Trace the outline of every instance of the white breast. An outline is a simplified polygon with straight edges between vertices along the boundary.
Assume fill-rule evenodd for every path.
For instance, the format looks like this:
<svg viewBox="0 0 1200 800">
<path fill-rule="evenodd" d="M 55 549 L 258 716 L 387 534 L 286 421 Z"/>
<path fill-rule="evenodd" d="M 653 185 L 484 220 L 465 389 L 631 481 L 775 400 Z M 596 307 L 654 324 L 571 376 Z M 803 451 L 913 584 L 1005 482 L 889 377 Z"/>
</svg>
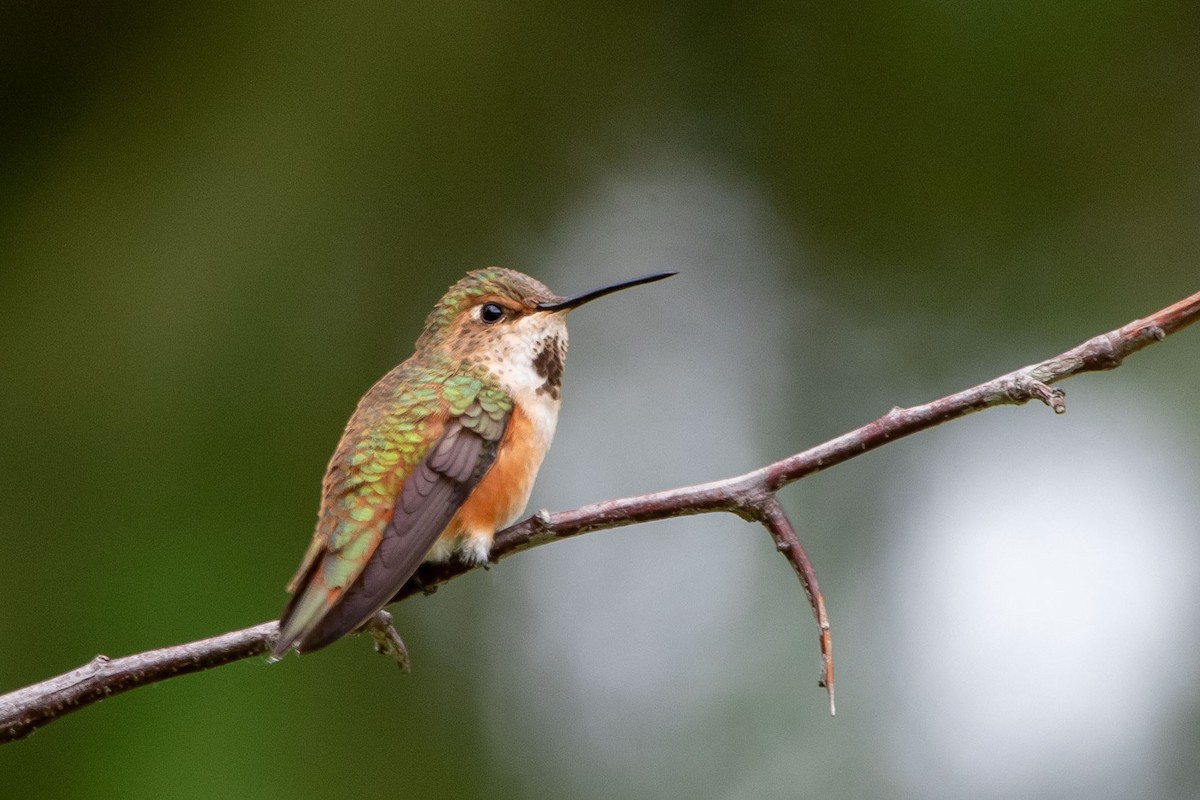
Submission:
<svg viewBox="0 0 1200 800">
<path fill-rule="evenodd" d="M 553 392 L 546 390 L 547 377 L 538 371 L 534 361 L 547 343 L 557 340 L 564 358 L 567 345 L 567 331 L 565 321 L 561 315 L 532 314 L 516 321 L 500 340 L 500 357 L 491 366 L 491 370 L 501 386 L 529 417 L 536 435 L 540 437 L 542 451 L 549 447 L 553 437 L 561 404 L 556 386 Z"/>
</svg>

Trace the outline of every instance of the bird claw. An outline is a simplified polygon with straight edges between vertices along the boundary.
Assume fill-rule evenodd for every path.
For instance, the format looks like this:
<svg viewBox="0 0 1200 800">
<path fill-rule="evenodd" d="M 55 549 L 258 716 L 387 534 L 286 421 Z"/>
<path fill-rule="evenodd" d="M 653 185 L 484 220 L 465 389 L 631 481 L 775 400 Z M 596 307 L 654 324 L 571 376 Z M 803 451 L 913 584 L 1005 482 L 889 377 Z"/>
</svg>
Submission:
<svg viewBox="0 0 1200 800">
<path fill-rule="evenodd" d="M 407 648 L 393 624 L 393 619 L 390 613 L 382 609 L 373 615 L 362 629 L 374 639 L 374 648 L 377 653 L 392 658 L 402 672 L 406 673 L 410 672 L 410 662 Z"/>
</svg>

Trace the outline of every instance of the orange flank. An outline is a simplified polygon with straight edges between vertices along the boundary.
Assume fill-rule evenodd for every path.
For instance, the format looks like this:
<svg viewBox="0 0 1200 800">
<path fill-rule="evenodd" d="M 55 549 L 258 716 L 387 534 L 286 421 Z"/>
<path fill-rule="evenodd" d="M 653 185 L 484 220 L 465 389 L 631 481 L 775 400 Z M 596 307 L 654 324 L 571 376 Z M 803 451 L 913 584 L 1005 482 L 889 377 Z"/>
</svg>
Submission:
<svg viewBox="0 0 1200 800">
<path fill-rule="evenodd" d="M 467 539 L 469 553 L 486 557 L 496 531 L 512 523 L 523 511 L 539 468 L 548 448 L 542 437 L 535 432 L 531 420 L 519 404 L 515 403 L 492 465 L 457 512 L 439 539 L 439 544 L 450 545 L 461 535 Z"/>
</svg>

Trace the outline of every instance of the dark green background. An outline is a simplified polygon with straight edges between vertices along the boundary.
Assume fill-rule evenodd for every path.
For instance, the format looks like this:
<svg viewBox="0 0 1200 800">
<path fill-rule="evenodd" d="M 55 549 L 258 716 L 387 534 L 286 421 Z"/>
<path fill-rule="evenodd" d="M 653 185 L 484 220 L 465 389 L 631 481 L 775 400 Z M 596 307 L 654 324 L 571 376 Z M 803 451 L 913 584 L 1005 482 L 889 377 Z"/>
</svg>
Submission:
<svg viewBox="0 0 1200 800">
<path fill-rule="evenodd" d="M 553 508 L 735 474 L 861 424 L 894 404 L 918 403 L 1039 359 L 1200 289 L 1200 6 L 1189 2 L 543 5 L 8 3 L 0 6 L 0 691 L 110 656 L 210 635 L 270 618 L 315 517 L 319 475 L 356 397 L 408 351 L 432 302 L 467 269 L 494 263 L 528 270 L 565 293 L 657 269 L 683 274 L 579 313 L 558 442 L 532 503 Z M 416 669 L 402 680 L 360 640 L 274 666 L 255 661 L 173 681 L 105 702 L 0 750 L 5 797 L 982 796 L 968 769 L 939 772 L 942 755 L 907 756 L 897 742 L 894 665 L 866 576 L 896 539 L 893 516 L 933 454 L 937 431 L 818 478 L 783 495 L 814 551 L 843 657 L 842 713 L 833 721 L 815 687 L 815 639 L 799 589 L 760 533 L 731 518 L 598 535 L 510 562 L 397 609 Z M 540 584 L 575 553 L 651 563 L 640 578 L 614 572 L 581 598 L 564 599 L 560 623 L 541 635 L 580 635 L 571 603 L 602 613 L 616 596 L 695 584 L 750 604 L 706 650 L 669 654 L 658 679 L 688 687 L 698 664 L 716 672 L 692 710 L 646 707 L 606 725 L 563 711 L 559 718 L 509 691 L 514 684 L 561 709 L 554 682 L 521 670 L 525 582 Z M 1117 373 L 1071 382 L 1071 414 L 1047 423 L 1039 409 L 995 412 L 1001 436 L 1032 437 L 1016 474 L 1070 440 L 1101 440 L 1133 420 L 1183 456 L 1166 471 L 1194 477 L 1200 338 L 1194 330 L 1138 356 Z M 1171 744 L 1124 779 L 1162 796 L 1193 796 L 1200 786 L 1195 620 L 1169 635 L 1179 665 L 1167 715 L 1151 719 L 1142 735 Z M 997 796 L 1107 796 L 1102 755 L 1095 766 L 1016 774 Z M 644 542 L 720 543 L 747 553 L 727 574 L 719 564 L 691 572 L 679 549 Z M 689 614 L 675 591 L 611 622 L 617 635 L 656 616 L 668 630 Z M 1072 463 L 1056 468 L 1067 508 L 1101 506 L 1106 488 L 1071 484 Z M 653 659 L 653 641 L 616 639 L 613 661 Z M 993 698 L 1036 728 L 1041 713 L 1018 693 Z M 1088 421 L 1089 398 L 1106 397 L 1120 413 Z M 1116 696 L 1137 685 L 1138 670 L 1104 688 Z M 1127 649 L 1132 632 L 1113 626 L 1113 653 Z M 664 459 L 648 476 L 636 471 L 651 450 Z M 938 718 L 936 703 L 897 718 Z"/>
</svg>

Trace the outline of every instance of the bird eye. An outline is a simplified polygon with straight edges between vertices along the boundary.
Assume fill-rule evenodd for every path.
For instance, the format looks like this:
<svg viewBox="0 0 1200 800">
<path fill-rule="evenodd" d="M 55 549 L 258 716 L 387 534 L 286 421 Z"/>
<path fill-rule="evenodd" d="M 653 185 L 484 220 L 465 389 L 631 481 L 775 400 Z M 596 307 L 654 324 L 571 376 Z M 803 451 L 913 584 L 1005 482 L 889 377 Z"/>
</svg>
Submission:
<svg viewBox="0 0 1200 800">
<path fill-rule="evenodd" d="M 501 320 L 504 316 L 504 310 L 499 304 L 490 302 L 481 305 L 479 314 L 480 320 L 486 324 L 493 324 Z"/>
</svg>

